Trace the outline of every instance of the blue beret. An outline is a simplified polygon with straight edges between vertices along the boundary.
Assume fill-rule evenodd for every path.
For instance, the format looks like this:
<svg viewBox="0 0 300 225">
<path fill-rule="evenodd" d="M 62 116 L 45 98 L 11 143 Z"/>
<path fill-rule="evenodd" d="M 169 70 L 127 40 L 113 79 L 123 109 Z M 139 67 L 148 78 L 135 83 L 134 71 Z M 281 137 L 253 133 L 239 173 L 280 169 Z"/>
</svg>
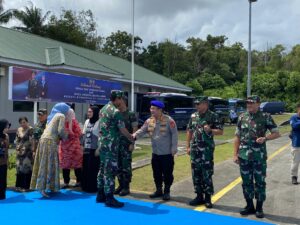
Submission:
<svg viewBox="0 0 300 225">
<path fill-rule="evenodd" d="M 155 106 L 159 108 L 163 109 L 165 106 L 163 102 L 157 100 L 153 100 L 152 102 L 151 100 L 151 106 Z"/>
</svg>

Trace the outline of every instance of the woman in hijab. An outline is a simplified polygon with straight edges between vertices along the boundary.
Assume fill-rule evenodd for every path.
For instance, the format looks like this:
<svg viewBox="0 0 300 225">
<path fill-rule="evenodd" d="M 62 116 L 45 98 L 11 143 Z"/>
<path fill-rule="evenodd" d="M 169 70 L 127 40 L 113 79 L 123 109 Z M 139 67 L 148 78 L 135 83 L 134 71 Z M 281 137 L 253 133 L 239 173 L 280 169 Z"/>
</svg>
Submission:
<svg viewBox="0 0 300 225">
<path fill-rule="evenodd" d="M 58 192 L 60 188 L 59 173 L 58 146 L 60 140 L 67 138 L 68 131 L 65 133 L 65 117 L 70 109 L 68 105 L 64 103 L 57 103 L 52 109 L 50 114 L 47 119 L 47 124 L 43 134 L 40 140 L 38 145 L 33 168 L 33 172 L 31 182 L 31 189 L 36 189 L 40 191 L 43 196 L 48 198 L 49 196 L 46 191 L 54 192 Z"/>
<path fill-rule="evenodd" d="M 7 120 L 3 119 L 1 119 L 0 122 L 0 200 L 4 200 L 6 197 L 7 177 L 8 154 L 9 142 L 9 138 L 6 132 L 7 132 L 10 126 L 9 122 Z"/>
<path fill-rule="evenodd" d="M 59 158 L 60 168 L 62 168 L 63 172 L 64 186 L 61 188 L 68 188 L 70 180 L 70 169 L 74 169 L 75 174 L 76 178 L 76 183 L 74 187 L 80 186 L 81 178 L 81 173 L 83 153 L 80 145 L 81 129 L 78 122 L 75 117 L 75 113 L 73 109 L 70 109 L 66 117 L 65 128 L 69 133 L 67 140 L 62 140 L 60 144 L 59 153 Z"/>
<path fill-rule="evenodd" d="M 99 170 L 100 160 L 99 156 L 95 156 L 96 149 L 98 148 L 99 126 L 98 122 L 99 118 L 99 108 L 96 106 L 91 106 L 88 110 L 87 114 L 88 118 L 85 122 L 83 129 L 83 133 L 82 144 L 84 149 L 83 154 L 82 178 L 81 185 L 83 191 L 91 193 L 97 192 L 97 175 Z"/>
</svg>

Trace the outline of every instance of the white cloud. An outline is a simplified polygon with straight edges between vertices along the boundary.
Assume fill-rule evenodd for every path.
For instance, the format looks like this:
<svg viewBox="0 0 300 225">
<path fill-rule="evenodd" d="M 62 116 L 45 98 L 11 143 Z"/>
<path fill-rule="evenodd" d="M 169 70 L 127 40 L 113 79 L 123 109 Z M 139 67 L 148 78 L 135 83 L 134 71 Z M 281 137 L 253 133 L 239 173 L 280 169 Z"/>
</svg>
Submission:
<svg viewBox="0 0 300 225">
<path fill-rule="evenodd" d="M 248 44 L 248 5 L 248 0 L 140 0 L 135 0 L 135 14 L 136 18 L 135 23 L 135 33 L 143 39 L 146 46 L 151 41 L 162 41 L 168 38 L 184 44 L 186 39 L 191 36 L 205 38 L 208 34 L 217 35 L 226 35 L 229 39 L 229 43 L 242 42 L 246 48 Z M 294 45 L 299 43 L 300 31 L 298 28 L 300 24 L 300 0 L 259 0 L 252 6 L 252 43 L 253 48 L 262 50 L 266 48 L 267 41 L 271 45 L 282 44 L 289 48 Z M 62 8 L 76 10 L 84 10 L 91 9 L 97 20 L 99 34 L 106 36 L 117 30 L 124 30 L 131 33 L 131 0 L 53 0 L 49 1 L 41 0 L 32 0 L 33 4 L 41 9 L 45 12 L 49 10 L 58 15 Z M 17 0 L 5 0 L 5 8 L 19 8 L 25 5 L 29 5 L 27 1 Z"/>
</svg>

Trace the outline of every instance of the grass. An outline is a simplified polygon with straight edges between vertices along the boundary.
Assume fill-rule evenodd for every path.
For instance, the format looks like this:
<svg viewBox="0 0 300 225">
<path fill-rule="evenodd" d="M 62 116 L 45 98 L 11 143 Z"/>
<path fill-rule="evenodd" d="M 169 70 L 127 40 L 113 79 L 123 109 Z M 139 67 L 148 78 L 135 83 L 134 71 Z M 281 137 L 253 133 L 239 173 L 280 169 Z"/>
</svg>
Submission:
<svg viewBox="0 0 300 225">
<path fill-rule="evenodd" d="M 151 165 L 138 169 L 133 171 L 133 180 L 132 178 L 131 188 L 134 190 L 150 192 L 154 190 L 154 184 L 152 174 L 152 170 Z M 183 180 L 187 178 L 191 177 L 191 167 L 190 160 L 189 156 L 185 155 L 181 156 L 175 157 L 174 176 L 174 182 L 182 181 Z M 215 163 L 218 163 L 231 158 L 233 153 L 233 144 L 231 143 L 227 143 L 229 144 L 220 145 L 216 147 L 215 154 Z"/>
<path fill-rule="evenodd" d="M 133 151 L 132 155 L 132 158 L 133 162 L 143 159 L 148 158 L 150 158 L 152 154 L 152 150 L 151 146 L 147 145 L 138 145 L 136 146 L 137 148 Z"/>
</svg>

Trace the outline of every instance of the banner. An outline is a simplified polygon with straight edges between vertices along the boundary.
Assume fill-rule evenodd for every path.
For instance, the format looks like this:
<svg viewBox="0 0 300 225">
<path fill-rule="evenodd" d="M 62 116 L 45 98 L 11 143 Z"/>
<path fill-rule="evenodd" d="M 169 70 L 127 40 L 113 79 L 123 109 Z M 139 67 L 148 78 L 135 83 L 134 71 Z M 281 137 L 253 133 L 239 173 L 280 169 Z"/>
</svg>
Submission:
<svg viewBox="0 0 300 225">
<path fill-rule="evenodd" d="M 111 90 L 121 90 L 122 88 L 121 83 L 109 81 L 99 80 L 91 78 L 82 77 L 53 72 L 43 71 L 17 67 L 10 67 L 9 84 L 10 84 L 9 91 L 10 91 L 9 96 L 10 100 L 22 101 L 57 102 L 85 103 L 92 104 L 98 104 L 105 105 L 109 100 Z"/>
</svg>

